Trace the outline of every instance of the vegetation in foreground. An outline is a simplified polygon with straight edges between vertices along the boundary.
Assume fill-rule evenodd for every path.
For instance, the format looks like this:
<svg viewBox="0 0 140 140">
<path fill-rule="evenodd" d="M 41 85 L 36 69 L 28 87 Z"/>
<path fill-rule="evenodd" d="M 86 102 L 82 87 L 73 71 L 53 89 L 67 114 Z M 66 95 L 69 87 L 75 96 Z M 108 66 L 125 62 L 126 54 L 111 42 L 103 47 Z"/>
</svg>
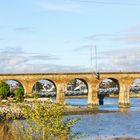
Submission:
<svg viewBox="0 0 140 140">
<path fill-rule="evenodd" d="M 50 102 L 44 103 L 40 103 L 39 101 L 35 101 L 35 103 L 31 105 L 23 105 L 23 104 L 19 106 L 21 110 L 24 115 L 25 120 L 13 120 L 7 121 L 10 116 L 8 113 L 1 121 L 0 129 L 1 139 L 4 140 L 66 140 L 77 139 L 82 136 L 80 133 L 74 134 L 71 132 L 71 129 L 76 123 L 79 119 L 67 119 L 63 118 L 62 112 L 64 111 L 64 106 L 58 105 Z"/>
<path fill-rule="evenodd" d="M 6 82 L 2 81 L 0 83 L 0 99 L 7 99 L 8 97 L 12 97 L 13 98 L 17 101 L 23 101 L 24 95 L 24 90 L 22 85 L 18 85 L 20 86 L 12 91 L 11 89 L 10 91 L 10 87 Z"/>
</svg>

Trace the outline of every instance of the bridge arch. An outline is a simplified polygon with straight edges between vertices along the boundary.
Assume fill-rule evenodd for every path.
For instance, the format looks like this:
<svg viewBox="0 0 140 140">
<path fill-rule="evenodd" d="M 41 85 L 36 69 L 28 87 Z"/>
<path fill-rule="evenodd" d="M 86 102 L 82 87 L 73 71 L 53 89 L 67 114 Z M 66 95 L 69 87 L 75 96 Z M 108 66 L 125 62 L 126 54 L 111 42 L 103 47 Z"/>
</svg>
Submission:
<svg viewBox="0 0 140 140">
<path fill-rule="evenodd" d="M 130 97 L 140 97 L 140 77 L 133 79 L 132 80 L 130 86 L 129 84 L 129 89 Z"/>
<path fill-rule="evenodd" d="M 65 101 L 66 103 L 71 104 L 72 104 L 72 101 L 74 105 L 80 105 L 79 102 L 84 100 L 84 103 L 82 104 L 87 105 L 87 103 L 85 101 L 87 100 L 82 98 L 87 98 L 88 94 L 88 84 L 85 79 L 81 78 L 75 78 L 77 77 L 70 79 L 67 83 L 65 91 L 65 97 L 69 99 L 66 99 Z"/>
<path fill-rule="evenodd" d="M 88 93 L 88 83 L 86 82 L 87 81 L 81 78 L 73 78 L 75 79 L 71 79 L 67 84 L 67 88 L 66 91 L 68 90 L 75 91 L 81 91 L 83 94 L 87 95 Z"/>
<path fill-rule="evenodd" d="M 102 79 L 99 84 L 98 87 L 98 91 L 97 89 L 98 95 L 99 105 L 103 105 L 104 103 L 104 97 L 119 97 L 120 88 L 120 84 L 119 80 L 115 78 L 110 77 L 108 78 Z"/>
<path fill-rule="evenodd" d="M 51 81 L 53 80 L 43 78 L 42 80 L 41 78 L 37 80 L 33 83 L 32 92 L 34 94 L 38 94 L 39 97 L 55 97 L 56 95 L 57 90 L 57 86 L 54 81 Z"/>
<path fill-rule="evenodd" d="M 15 79 L 3 79 L 5 80 L 1 80 L 7 83 L 9 85 L 10 89 L 10 93 L 9 94 L 14 96 L 14 94 L 15 90 L 19 88 L 20 87 L 22 87 L 23 88 L 24 96 L 26 92 L 26 88 L 24 84 L 23 82 L 22 84 L 22 81 Z"/>
</svg>

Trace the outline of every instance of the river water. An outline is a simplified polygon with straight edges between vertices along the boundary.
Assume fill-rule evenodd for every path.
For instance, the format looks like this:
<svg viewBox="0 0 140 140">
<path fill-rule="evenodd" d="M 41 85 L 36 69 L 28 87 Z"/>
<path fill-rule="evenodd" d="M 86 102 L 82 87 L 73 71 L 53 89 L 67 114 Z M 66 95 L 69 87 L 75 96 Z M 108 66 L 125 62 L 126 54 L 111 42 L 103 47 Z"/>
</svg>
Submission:
<svg viewBox="0 0 140 140">
<path fill-rule="evenodd" d="M 131 137 L 140 139 L 140 98 L 132 98 L 130 99 L 131 105 L 130 109 L 123 111 L 120 112 L 118 108 L 118 99 L 116 98 L 105 98 L 104 101 L 104 105 L 99 107 L 100 110 L 104 109 L 105 110 L 114 110 L 118 112 L 104 113 L 93 114 L 81 115 L 77 115 L 71 116 L 69 117 L 77 118 L 81 118 L 81 120 L 74 126 L 73 131 L 73 132 L 77 132 L 79 131 L 85 134 L 89 134 L 89 136 L 85 138 L 81 139 L 83 140 L 100 139 L 109 139 L 119 137 Z M 64 100 L 69 104 L 72 105 L 84 107 L 87 105 L 87 99 L 68 99 Z"/>
</svg>

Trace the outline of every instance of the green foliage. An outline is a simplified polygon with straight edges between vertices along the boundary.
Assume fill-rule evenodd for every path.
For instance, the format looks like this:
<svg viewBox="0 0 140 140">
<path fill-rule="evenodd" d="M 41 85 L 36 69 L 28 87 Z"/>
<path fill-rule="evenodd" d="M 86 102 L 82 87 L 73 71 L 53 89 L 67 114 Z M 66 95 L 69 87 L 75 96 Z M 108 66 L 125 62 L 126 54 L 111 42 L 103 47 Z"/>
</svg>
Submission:
<svg viewBox="0 0 140 140">
<path fill-rule="evenodd" d="M 20 105 L 20 108 L 25 117 L 25 121 L 15 121 L 13 126 L 12 129 L 12 133 L 14 137 L 14 139 L 19 140 L 50 140 L 54 139 L 61 140 L 73 139 L 75 136 L 75 135 L 71 133 L 71 129 L 73 126 L 79 119 L 64 119 L 62 114 L 64 110 L 64 106 L 60 106 L 56 104 L 50 102 L 44 103 L 40 103 L 40 102 L 36 100 L 34 104 L 32 106 L 30 105 Z"/>
<path fill-rule="evenodd" d="M 118 86 L 116 82 L 115 81 L 111 81 L 110 83 L 111 87 L 117 87 Z"/>
<path fill-rule="evenodd" d="M 77 79 L 73 79 L 71 82 L 74 87 L 78 86 L 77 85 Z"/>
<path fill-rule="evenodd" d="M 16 89 L 14 93 L 15 95 L 16 100 L 18 101 L 22 101 L 23 99 L 24 94 L 24 90 L 22 86 L 20 86 L 20 87 Z"/>
<path fill-rule="evenodd" d="M 9 91 L 10 93 L 10 88 L 8 84 L 5 82 L 0 82 L 0 98 L 2 99 L 6 99 L 8 95 Z"/>
<path fill-rule="evenodd" d="M 35 99 L 39 98 L 40 96 L 40 94 L 38 93 L 34 93 L 33 96 Z"/>
<path fill-rule="evenodd" d="M 36 83 L 33 88 L 33 91 L 37 92 L 41 92 L 40 91 L 42 88 L 42 84 L 40 82 L 36 82 Z"/>
</svg>

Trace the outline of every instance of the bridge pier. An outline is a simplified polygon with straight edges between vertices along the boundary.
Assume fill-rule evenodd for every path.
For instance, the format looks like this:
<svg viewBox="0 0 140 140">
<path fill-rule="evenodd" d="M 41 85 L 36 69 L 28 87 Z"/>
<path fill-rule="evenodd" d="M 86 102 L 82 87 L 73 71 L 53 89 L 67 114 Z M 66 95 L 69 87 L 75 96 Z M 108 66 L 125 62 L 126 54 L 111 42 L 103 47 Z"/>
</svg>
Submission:
<svg viewBox="0 0 140 140">
<path fill-rule="evenodd" d="M 58 104 L 64 104 L 65 98 L 65 89 L 66 85 L 63 83 L 57 83 L 57 88 L 56 101 Z"/>
<path fill-rule="evenodd" d="M 120 84 L 120 88 L 119 97 L 119 103 L 118 107 L 123 108 L 129 108 L 130 107 L 130 103 L 129 90 L 129 84 L 126 83 L 128 82 L 124 82 Z"/>
<path fill-rule="evenodd" d="M 104 100 L 105 94 L 99 94 L 98 97 L 99 101 L 99 105 L 104 105 Z"/>
<path fill-rule="evenodd" d="M 25 80 L 26 81 L 22 81 L 22 85 L 23 85 L 25 92 L 24 90 L 25 94 L 25 95 L 29 96 L 33 96 L 32 90 L 33 88 L 34 82 L 33 81 Z"/>
<path fill-rule="evenodd" d="M 88 107 L 91 108 L 98 109 L 98 98 L 97 87 L 96 89 L 97 85 L 98 84 L 93 83 L 95 84 L 92 83 L 90 85 L 89 83 L 88 89 L 89 87 L 88 91 L 89 89 L 88 96 Z"/>
</svg>

